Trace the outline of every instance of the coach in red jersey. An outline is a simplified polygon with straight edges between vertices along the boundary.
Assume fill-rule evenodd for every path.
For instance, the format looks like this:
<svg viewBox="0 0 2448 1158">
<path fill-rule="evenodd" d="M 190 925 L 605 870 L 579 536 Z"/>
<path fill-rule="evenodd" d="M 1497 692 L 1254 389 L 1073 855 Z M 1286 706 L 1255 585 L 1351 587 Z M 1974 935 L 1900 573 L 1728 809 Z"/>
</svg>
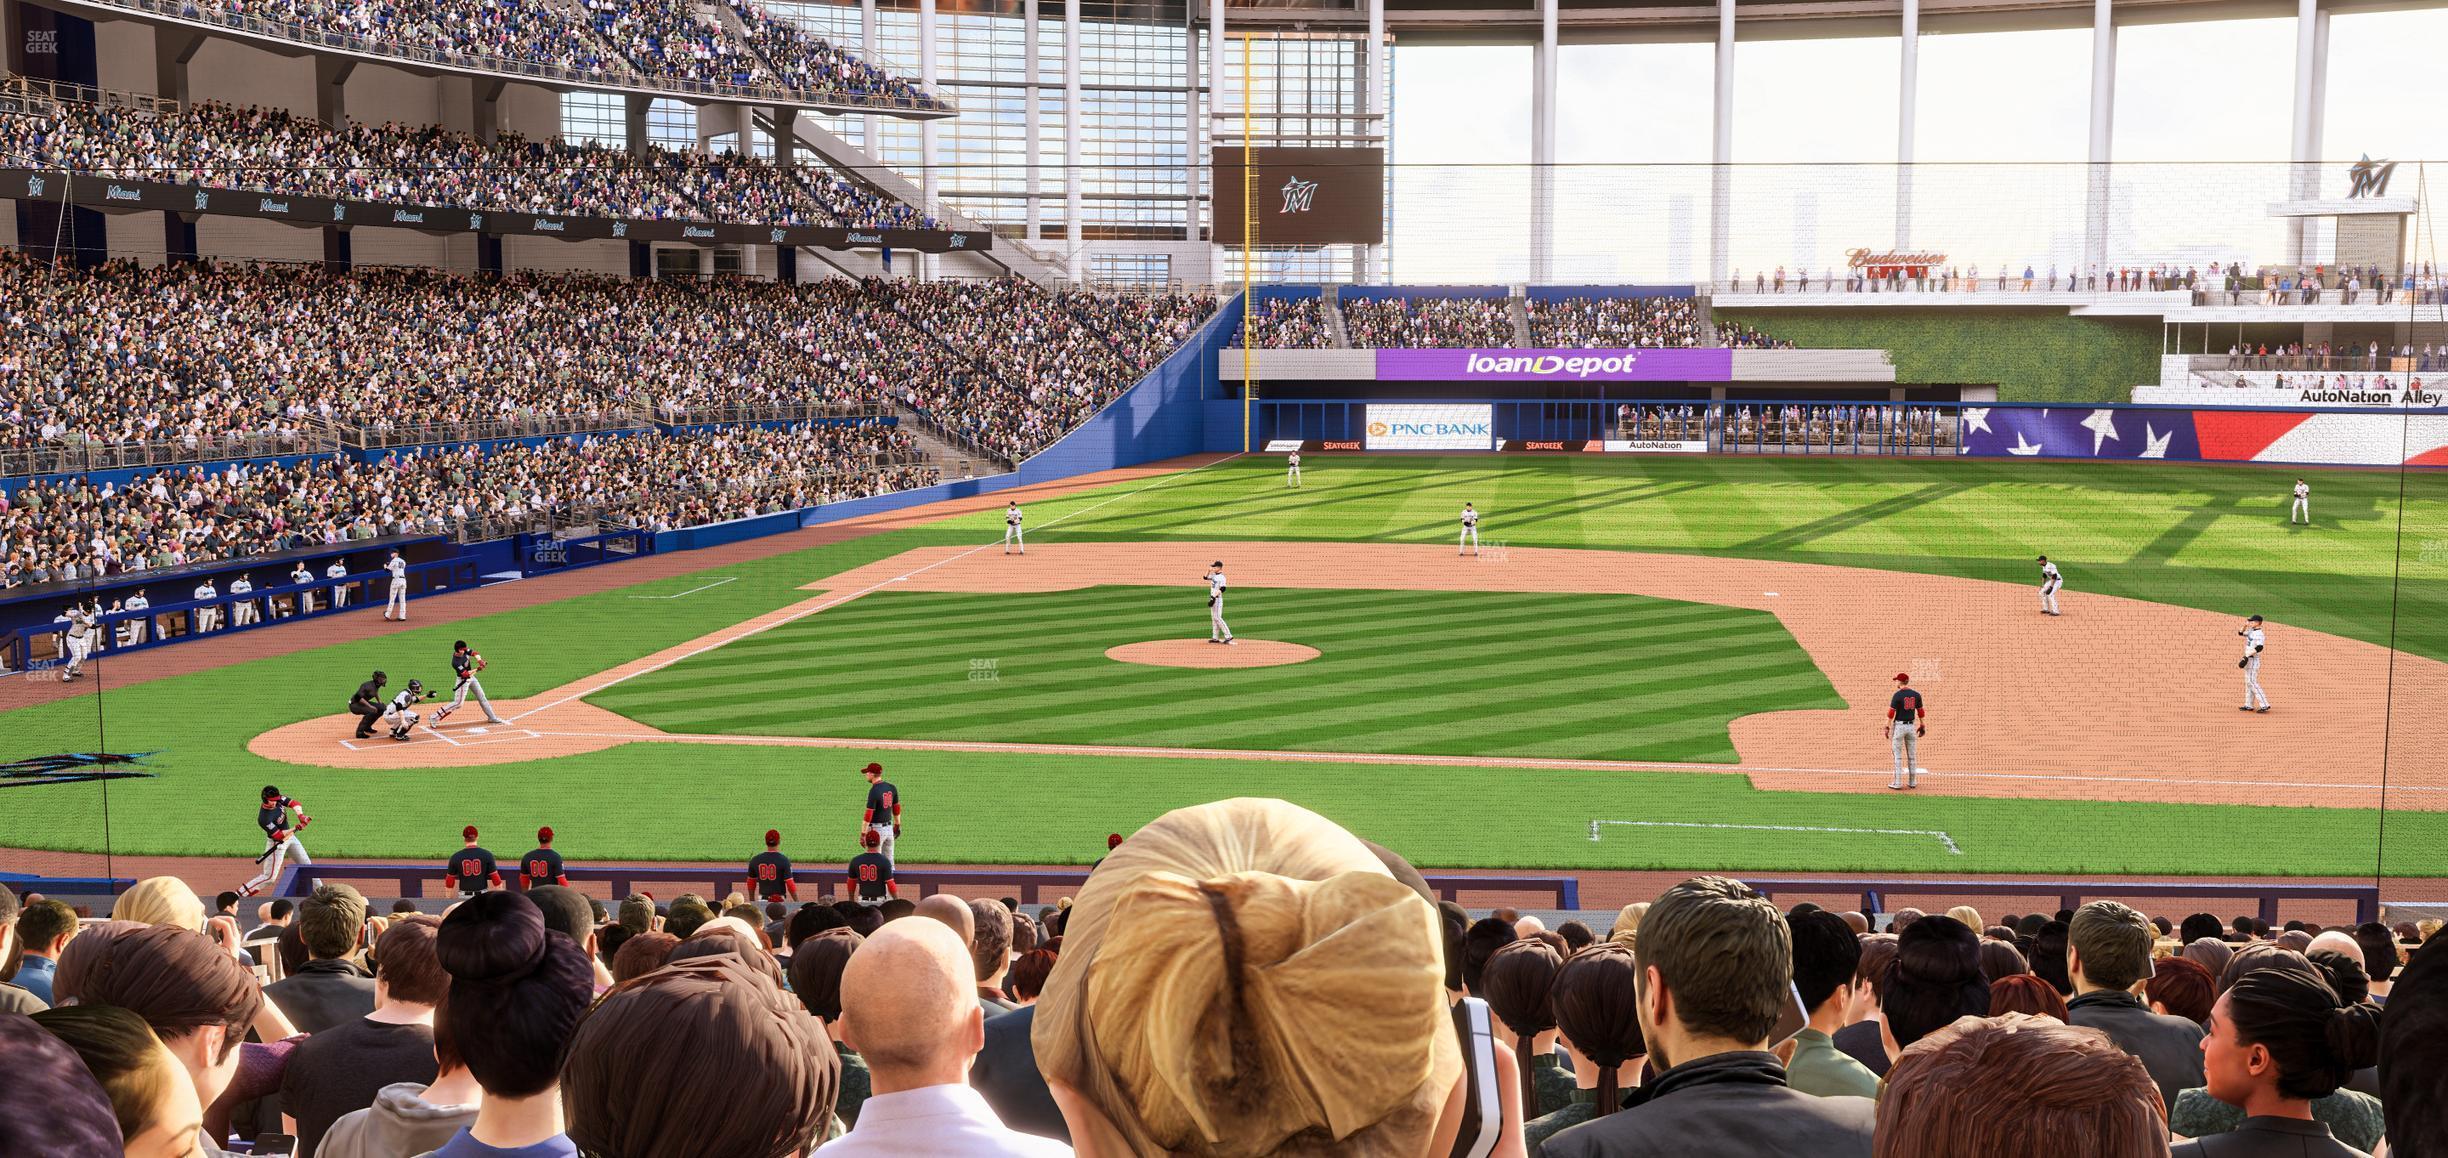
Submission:
<svg viewBox="0 0 2448 1158">
<path fill-rule="evenodd" d="M 791 860 L 777 849 L 782 839 L 778 831 L 769 829 L 764 835 L 766 851 L 751 858 L 746 866 L 752 892 L 763 900 L 777 902 L 785 899 L 796 900 L 798 896 Z"/>
<path fill-rule="evenodd" d="M 568 886 L 569 882 L 565 874 L 563 857 L 551 847 L 555 835 L 552 827 L 540 827 L 537 833 L 538 847 L 525 854 L 518 863 L 521 890 L 550 885 Z"/>
<path fill-rule="evenodd" d="M 463 828 L 464 847 L 450 856 L 445 863 L 444 885 L 446 890 L 456 891 L 465 896 L 472 896 L 504 883 L 494 855 L 478 844 L 479 829 L 471 825 Z"/>
<path fill-rule="evenodd" d="M 861 770 L 870 785 L 863 821 L 863 832 L 875 834 L 879 838 L 881 854 L 888 859 L 893 858 L 896 841 L 902 830 L 902 807 L 901 794 L 893 783 L 883 779 L 881 763 L 871 762 Z"/>
<path fill-rule="evenodd" d="M 878 851 L 881 838 L 871 829 L 862 837 L 866 851 L 854 857 L 848 864 L 848 879 L 855 899 L 864 903 L 875 904 L 899 895 L 892 862 Z"/>
</svg>

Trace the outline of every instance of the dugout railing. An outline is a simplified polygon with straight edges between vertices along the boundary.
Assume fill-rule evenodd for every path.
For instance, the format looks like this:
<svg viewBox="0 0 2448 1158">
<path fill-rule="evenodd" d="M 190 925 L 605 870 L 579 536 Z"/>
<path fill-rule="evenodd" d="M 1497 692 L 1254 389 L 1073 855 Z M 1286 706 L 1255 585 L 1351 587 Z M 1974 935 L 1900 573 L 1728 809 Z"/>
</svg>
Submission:
<svg viewBox="0 0 2448 1158">
<path fill-rule="evenodd" d="M 2256 902 L 2258 919 L 2273 926 L 2278 923 L 2281 902 L 2339 900 L 2352 902 L 2357 925 L 2379 920 L 2380 898 L 2378 885 L 2318 883 L 2300 884 L 2262 884 L 2243 882 L 2131 882 L 2016 880 L 1865 880 L 1810 878 L 1745 878 L 1743 882 L 1768 897 L 1854 897 L 1863 914 L 1887 913 L 1898 899 L 1944 900 L 1974 897 L 2054 898 L 2059 909 L 2077 909 L 2088 899 L 2113 899 L 2130 902 L 2151 898 L 2198 900 L 2241 898 Z"/>
</svg>

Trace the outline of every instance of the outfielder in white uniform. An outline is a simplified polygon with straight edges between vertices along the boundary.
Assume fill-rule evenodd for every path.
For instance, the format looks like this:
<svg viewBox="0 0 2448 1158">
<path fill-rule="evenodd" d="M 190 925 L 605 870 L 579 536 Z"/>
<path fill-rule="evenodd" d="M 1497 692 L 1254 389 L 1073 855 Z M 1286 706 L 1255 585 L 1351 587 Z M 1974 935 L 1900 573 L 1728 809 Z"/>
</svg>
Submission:
<svg viewBox="0 0 2448 1158">
<path fill-rule="evenodd" d="M 62 682 L 80 678 L 83 666 L 99 636 L 100 631 L 93 608 L 83 605 L 71 605 L 66 612 L 68 623 L 65 633 L 65 646 L 68 662 L 61 675 Z"/>
<path fill-rule="evenodd" d="M 494 724 L 506 723 L 493 710 L 478 677 L 489 664 L 480 654 L 473 652 L 465 640 L 455 641 L 451 661 L 455 682 L 452 701 L 435 712 L 433 722 L 438 727 L 452 713 L 464 705 L 471 693 L 485 713 L 488 722 Z"/>
<path fill-rule="evenodd" d="M 408 681 L 404 690 L 391 698 L 385 705 L 382 720 L 391 726 L 390 737 L 397 742 L 411 740 L 411 731 L 420 721 L 421 715 L 412 709 L 427 698 L 422 682 L 413 678 Z"/>
<path fill-rule="evenodd" d="M 1289 454 L 1287 461 L 1287 487 L 1298 488 L 1302 486 L 1301 465 L 1301 457 L 1299 451 L 1295 450 Z"/>
<path fill-rule="evenodd" d="M 2038 557 L 2042 579 L 2039 590 L 2041 607 L 2044 614 L 2054 616 L 2062 614 L 2058 608 L 2057 594 L 2062 586 L 2062 577 L 2057 566 L 2044 555 Z"/>
<path fill-rule="evenodd" d="M 292 597 L 286 616 L 294 616 L 313 611 L 311 588 L 298 590 Z M 299 561 L 294 567 L 288 578 L 291 585 L 304 587 L 313 583 L 313 574 L 303 561 Z"/>
<path fill-rule="evenodd" d="M 119 629 L 120 645 L 124 647 L 142 643 L 147 639 L 152 618 L 149 614 L 139 614 L 122 622 Z M 140 613 L 149 611 L 150 605 L 143 589 L 139 589 L 125 600 L 122 609 L 127 612 Z"/>
<path fill-rule="evenodd" d="M 193 611 L 193 634 L 200 634 L 216 630 L 220 623 L 220 610 L 218 606 L 208 604 Z M 217 600 L 220 594 L 209 577 L 194 590 L 194 598 L 199 601 Z"/>
<path fill-rule="evenodd" d="M 1204 577 L 1210 588 L 1209 603 L 1211 618 L 1211 643 L 1234 644 L 1234 639 L 1224 617 L 1223 605 L 1228 583 L 1221 561 L 1215 561 Z"/>
<path fill-rule="evenodd" d="M 243 884 L 240 893 L 251 897 L 278 880 L 285 861 L 293 856 L 300 865 L 312 865 L 311 861 L 296 834 L 311 823 L 311 818 L 303 811 L 302 804 L 281 794 L 277 787 L 268 785 L 263 790 L 259 807 L 258 824 L 266 839 L 266 849 L 256 858 L 263 866 L 256 875 Z M 296 816 L 297 824 L 292 829 L 288 817 L 293 810 Z"/>
<path fill-rule="evenodd" d="M 1016 545 L 1019 554 L 1025 554 L 1025 544 L 1023 532 L 1023 513 L 1015 501 L 1009 504 L 1005 513 L 1006 530 L 1003 542 L 1003 554 L 1012 554 Z"/>
<path fill-rule="evenodd" d="M 332 606 L 335 610 L 346 607 L 348 600 L 348 585 L 342 581 L 348 576 L 348 569 L 344 560 L 336 559 L 325 569 L 325 577 L 335 582 L 332 588 Z"/>
<path fill-rule="evenodd" d="M 407 564 L 395 549 L 384 564 L 384 569 L 390 576 L 384 620 L 388 621 L 394 619 L 393 611 L 397 611 L 396 619 L 403 622 L 408 618 L 406 608 L 408 591 Z"/>
<path fill-rule="evenodd" d="M 1466 502 L 1460 514 L 1460 531 L 1457 554 L 1464 554 L 1463 548 L 1466 544 L 1470 553 L 1475 554 L 1479 551 L 1478 530 L 1479 515 L 1471 503 Z"/>
<path fill-rule="evenodd" d="M 2300 522 L 2306 525 L 2310 524 L 2308 500 L 2309 492 L 2308 482 L 2299 477 L 2294 484 L 2293 499 L 2290 517 L 2290 526 Z"/>
<path fill-rule="evenodd" d="M 233 603 L 232 626 L 239 627 L 255 624 L 259 618 L 256 602 L 251 598 L 242 598 Z M 230 594 L 234 596 L 251 596 L 253 589 L 251 577 L 242 574 L 231 586 Z"/>
<path fill-rule="evenodd" d="M 2244 639 L 2244 653 L 2237 666 L 2245 672 L 2245 703 L 2240 710 L 2250 712 L 2267 713 L 2271 708 L 2258 678 L 2265 646 L 2262 615 L 2254 615 L 2248 619 L 2246 627 L 2236 633 Z"/>
</svg>

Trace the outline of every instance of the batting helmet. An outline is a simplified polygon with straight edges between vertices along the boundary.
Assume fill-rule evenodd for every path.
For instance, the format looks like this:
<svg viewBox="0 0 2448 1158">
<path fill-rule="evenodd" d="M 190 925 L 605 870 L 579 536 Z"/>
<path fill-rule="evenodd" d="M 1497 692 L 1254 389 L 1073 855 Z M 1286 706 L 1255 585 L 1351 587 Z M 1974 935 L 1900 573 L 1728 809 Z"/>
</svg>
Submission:
<svg viewBox="0 0 2448 1158">
<path fill-rule="evenodd" d="M 282 792 L 275 786 L 271 785 L 267 785 L 263 787 L 261 795 L 263 799 L 268 800 L 274 799 L 280 796 Z"/>
</svg>

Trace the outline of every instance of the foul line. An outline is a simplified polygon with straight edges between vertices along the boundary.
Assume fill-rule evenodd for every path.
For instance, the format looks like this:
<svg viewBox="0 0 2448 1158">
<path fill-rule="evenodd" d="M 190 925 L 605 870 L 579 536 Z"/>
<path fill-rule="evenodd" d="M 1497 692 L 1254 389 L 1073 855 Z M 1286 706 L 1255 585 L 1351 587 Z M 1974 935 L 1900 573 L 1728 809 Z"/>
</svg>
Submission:
<svg viewBox="0 0 2448 1158">
<path fill-rule="evenodd" d="M 981 543 L 967 550 L 866 587 L 740 631 L 677 656 L 639 668 L 583 691 L 528 709 L 511 717 L 509 723 L 596 694 L 641 675 L 646 675 L 738 641 L 808 617 L 925 572 L 997 546 L 1001 540 Z M 1116 495 L 1059 516 L 1041 525 L 1041 530 L 1078 516 L 1243 456 L 1241 451 L 1212 462 L 1163 476 L 1142 487 Z"/>
<path fill-rule="evenodd" d="M 1590 841 L 1600 841 L 1600 825 L 1612 825 L 1719 830 L 1771 831 L 1776 832 L 1919 836 L 1935 837 L 1951 855 L 1963 855 L 1962 850 L 1947 832 L 1935 830 L 1908 830 L 1694 822 L 1618 820 L 1592 819 L 1590 823 Z"/>
<path fill-rule="evenodd" d="M 630 595 L 626 598 L 641 600 L 673 600 L 736 581 L 737 576 L 726 576 L 700 586 L 676 593 L 663 595 Z"/>
</svg>

